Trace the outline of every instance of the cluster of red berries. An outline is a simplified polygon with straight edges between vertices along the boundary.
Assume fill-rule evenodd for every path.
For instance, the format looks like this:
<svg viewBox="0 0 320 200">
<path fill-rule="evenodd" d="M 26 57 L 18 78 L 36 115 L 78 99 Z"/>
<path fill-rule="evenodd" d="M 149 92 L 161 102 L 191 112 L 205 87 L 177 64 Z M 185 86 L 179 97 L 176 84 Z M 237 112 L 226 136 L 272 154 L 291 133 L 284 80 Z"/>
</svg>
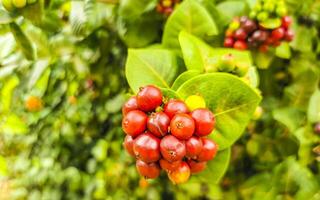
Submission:
<svg viewBox="0 0 320 200">
<path fill-rule="evenodd" d="M 156 9 L 158 13 L 164 14 L 165 16 L 169 16 L 173 11 L 175 6 L 179 3 L 180 3 L 180 0 L 160 0 L 158 4 L 157 5 Z"/>
<path fill-rule="evenodd" d="M 282 17 L 282 22 L 280 27 L 273 29 L 268 29 L 262 26 L 255 20 L 249 18 L 245 16 L 235 18 L 229 26 L 225 34 L 226 37 L 224 41 L 224 46 L 233 48 L 241 50 L 245 50 L 249 48 L 258 48 L 262 52 L 266 52 L 271 45 L 275 47 L 280 45 L 282 41 L 292 41 L 294 36 L 293 30 L 289 29 L 292 22 L 291 17 L 287 16 Z"/>
<path fill-rule="evenodd" d="M 130 98 L 123 106 L 122 110 L 123 114 L 122 127 L 126 135 L 124 142 L 124 147 L 128 153 L 137 159 L 136 163 L 136 167 L 140 175 L 146 178 L 157 178 L 160 174 L 161 169 L 166 171 L 170 180 L 175 184 L 186 182 L 189 178 L 191 173 L 196 173 L 200 172 L 206 168 L 206 163 L 215 157 L 218 149 L 217 145 L 213 140 L 203 137 L 209 135 L 213 130 L 215 126 L 215 118 L 212 112 L 205 108 L 197 108 L 190 112 L 190 110 L 184 101 L 177 99 L 171 99 L 164 103 L 161 90 L 154 86 L 150 85 L 141 88 L 137 95 Z"/>
</svg>

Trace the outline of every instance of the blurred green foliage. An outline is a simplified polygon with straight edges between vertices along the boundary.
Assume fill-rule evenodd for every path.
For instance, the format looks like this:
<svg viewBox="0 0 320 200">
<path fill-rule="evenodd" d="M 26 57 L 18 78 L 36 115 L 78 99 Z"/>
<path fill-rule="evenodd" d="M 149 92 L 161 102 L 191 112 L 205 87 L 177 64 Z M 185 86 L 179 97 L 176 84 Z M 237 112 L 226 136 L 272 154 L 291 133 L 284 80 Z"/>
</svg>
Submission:
<svg viewBox="0 0 320 200">
<path fill-rule="evenodd" d="M 189 0 L 194 7 L 187 7 L 188 13 L 178 9 L 168 20 L 154 11 L 157 1 L 113 0 L 87 0 L 81 1 L 39 0 L 36 4 L 18 12 L 8 13 L 0 7 L 0 199 L 42 199 L 46 200 L 67 199 L 258 199 L 283 199 L 320 200 L 320 136 L 313 132 L 313 125 L 319 121 L 320 37 L 320 2 L 316 0 L 286 0 L 289 12 L 294 20 L 295 40 L 289 44 L 290 48 L 281 48 L 267 54 L 252 52 L 253 63 L 259 68 L 260 82 L 259 88 L 264 98 L 261 105 L 264 111 L 261 118 L 251 122 L 237 143 L 232 146 L 230 164 L 227 172 L 220 184 L 213 184 L 208 180 L 195 176 L 187 183 L 180 186 L 172 185 L 164 174 L 159 179 L 146 182 L 137 175 L 133 159 L 126 154 L 122 147 L 123 133 L 121 129 L 121 106 L 131 91 L 125 79 L 124 67 L 128 48 L 144 47 L 153 44 L 150 48 L 161 49 L 160 41 L 178 50 L 178 38 L 172 41 L 172 35 L 178 36 L 180 30 L 169 30 L 167 35 L 162 35 L 163 31 L 184 25 L 188 22 L 193 22 L 190 32 L 203 39 L 213 47 L 221 46 L 224 29 L 233 16 L 248 14 L 256 0 L 239 1 L 235 0 Z M 29 112 L 25 107 L 25 102 L 31 96 L 36 96 L 42 99 L 43 107 L 39 112 Z M 205 24 L 199 29 L 201 23 Z"/>
</svg>

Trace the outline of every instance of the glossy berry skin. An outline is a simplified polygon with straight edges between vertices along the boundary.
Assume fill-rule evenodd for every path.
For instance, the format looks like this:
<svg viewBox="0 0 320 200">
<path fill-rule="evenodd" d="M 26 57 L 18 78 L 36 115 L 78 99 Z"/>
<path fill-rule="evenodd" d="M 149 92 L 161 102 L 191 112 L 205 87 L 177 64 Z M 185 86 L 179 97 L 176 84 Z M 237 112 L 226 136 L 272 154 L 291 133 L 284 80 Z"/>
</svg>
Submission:
<svg viewBox="0 0 320 200">
<path fill-rule="evenodd" d="M 158 137 L 162 137 L 166 135 L 168 133 L 168 129 L 170 125 L 170 118 L 163 112 L 158 112 L 156 113 L 152 113 L 149 117 L 147 123 L 147 127 L 150 132 L 154 135 Z"/>
<path fill-rule="evenodd" d="M 133 97 L 129 98 L 127 102 L 123 105 L 122 110 L 122 114 L 125 115 L 129 112 L 134 110 L 138 110 L 138 107 L 137 100 L 136 96 L 131 96 Z"/>
<path fill-rule="evenodd" d="M 237 30 L 236 30 L 234 34 L 234 37 L 239 40 L 245 40 L 247 36 L 247 34 L 245 30 L 241 28 Z"/>
<path fill-rule="evenodd" d="M 320 136 L 320 121 L 318 124 L 317 122 L 314 126 L 314 133 L 319 134 Z"/>
<path fill-rule="evenodd" d="M 194 119 L 195 123 L 195 134 L 200 137 L 209 135 L 213 130 L 215 126 L 215 118 L 212 112 L 209 110 L 205 108 L 200 108 L 195 110 L 190 113 L 191 117 Z"/>
<path fill-rule="evenodd" d="M 289 28 L 290 24 L 291 26 L 292 21 L 291 17 L 287 16 L 284 16 L 282 19 L 282 27 L 287 28 L 285 29 Z"/>
<path fill-rule="evenodd" d="M 147 116 L 144 112 L 137 110 L 133 110 L 135 111 L 131 111 L 124 116 L 122 121 L 122 125 L 123 131 L 127 134 L 132 135 L 130 136 L 135 137 L 144 132 L 146 128 L 147 122 Z"/>
<path fill-rule="evenodd" d="M 175 184 L 179 184 L 187 182 L 190 176 L 190 168 L 186 162 L 181 162 L 180 166 L 175 170 L 171 172 L 168 173 L 168 176 L 171 181 Z"/>
<path fill-rule="evenodd" d="M 170 99 L 166 105 L 164 107 L 164 111 L 168 116 L 171 120 L 173 118 L 175 114 L 180 113 L 188 113 L 189 111 L 187 106 L 183 101 L 176 99 Z"/>
<path fill-rule="evenodd" d="M 286 41 L 292 41 L 294 37 L 294 32 L 293 31 L 289 29 L 289 31 L 288 29 L 285 33 L 285 37 L 284 35 Z"/>
<path fill-rule="evenodd" d="M 192 160 L 188 160 L 187 162 L 190 168 L 191 173 L 194 174 L 201 172 L 206 168 L 207 162 L 199 162 Z"/>
<path fill-rule="evenodd" d="M 184 140 L 185 140 L 191 137 L 193 134 L 195 130 L 195 123 L 193 119 L 187 114 L 181 113 L 177 113 L 172 119 L 170 123 L 170 130 L 172 135 L 179 139 Z"/>
<path fill-rule="evenodd" d="M 163 137 L 160 143 L 160 151 L 163 158 L 170 162 L 172 162 L 180 160 L 186 155 L 186 150 L 184 142 L 171 135 L 166 135 L 168 136 Z"/>
<path fill-rule="evenodd" d="M 170 162 L 164 159 L 161 159 L 159 162 L 161 169 L 166 170 L 164 171 L 170 172 L 176 170 L 180 165 L 182 161 L 180 160 L 172 162 Z"/>
<path fill-rule="evenodd" d="M 133 150 L 133 146 L 134 140 L 132 136 L 128 135 L 127 134 L 124 140 L 123 145 L 126 150 L 131 156 L 135 157 L 135 154 Z"/>
<path fill-rule="evenodd" d="M 141 160 L 137 160 L 136 162 L 136 166 L 137 170 L 141 176 L 145 177 L 146 178 L 153 179 L 157 178 L 160 174 L 161 169 L 160 168 L 158 164 L 154 162 L 150 163 L 147 163 Z"/>
<path fill-rule="evenodd" d="M 233 38 L 229 37 L 226 37 L 224 40 L 224 47 L 233 47 L 234 42 Z"/>
<path fill-rule="evenodd" d="M 149 85 L 142 88 L 140 88 L 140 90 L 137 95 L 137 102 L 139 109 L 143 111 L 148 112 L 155 110 L 156 108 L 162 104 L 162 93 L 160 89 L 154 86 L 150 85 Z"/>
<path fill-rule="evenodd" d="M 212 160 L 215 156 L 218 150 L 218 147 L 216 143 L 210 139 L 206 138 L 202 138 L 203 147 L 201 152 L 200 153 L 197 158 L 197 161 L 202 162 Z"/>
<path fill-rule="evenodd" d="M 203 146 L 202 141 L 200 137 L 192 136 L 192 137 L 187 140 L 186 140 L 185 144 L 186 148 L 186 157 L 191 158 L 195 158 L 199 155 L 202 150 Z"/>
<path fill-rule="evenodd" d="M 251 33 L 252 32 L 256 29 L 257 29 L 257 27 L 256 23 L 252 20 L 249 19 L 243 23 L 242 26 L 243 30 L 247 33 Z"/>
<path fill-rule="evenodd" d="M 246 50 L 247 49 L 247 45 L 245 41 L 239 40 L 235 41 L 235 42 L 233 46 L 235 49 L 242 50 Z"/>
<path fill-rule="evenodd" d="M 253 31 L 252 38 L 254 41 L 263 42 L 267 40 L 268 39 L 268 35 L 269 35 L 267 31 L 258 30 L 254 32 Z"/>
<path fill-rule="evenodd" d="M 285 32 L 284 28 L 280 27 L 281 28 L 278 28 L 272 31 L 271 34 L 272 38 L 276 39 L 274 40 L 279 40 L 283 38 L 285 34 Z"/>
<path fill-rule="evenodd" d="M 135 139 L 133 145 L 133 150 L 135 154 L 136 158 L 148 163 L 153 162 L 155 162 L 159 160 L 161 156 L 160 153 L 160 139 L 159 139 L 150 133 L 147 132 L 142 134 Z"/>
<path fill-rule="evenodd" d="M 190 111 L 192 111 L 198 108 L 204 108 L 206 107 L 206 103 L 203 97 L 199 95 L 192 95 L 188 96 L 185 100 L 185 102 L 188 107 Z"/>
<path fill-rule="evenodd" d="M 235 59 L 233 55 L 234 54 L 228 53 L 230 54 L 226 54 L 222 56 L 221 57 L 218 62 L 217 64 L 218 66 L 219 71 L 226 72 L 230 72 L 234 70 L 235 66 Z"/>
</svg>

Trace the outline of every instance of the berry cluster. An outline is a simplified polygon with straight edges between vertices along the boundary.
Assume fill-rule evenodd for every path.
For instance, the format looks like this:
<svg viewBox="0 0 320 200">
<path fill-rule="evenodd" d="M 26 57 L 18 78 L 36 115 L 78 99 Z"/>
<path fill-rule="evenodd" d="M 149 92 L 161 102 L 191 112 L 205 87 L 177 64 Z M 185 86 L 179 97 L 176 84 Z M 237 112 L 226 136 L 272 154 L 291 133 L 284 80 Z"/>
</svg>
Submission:
<svg viewBox="0 0 320 200">
<path fill-rule="evenodd" d="M 215 157 L 218 148 L 216 143 L 210 139 L 206 138 L 213 130 L 215 126 L 215 118 L 212 112 L 205 108 L 205 102 L 200 96 L 194 95 L 187 98 L 186 102 L 176 99 L 171 99 L 164 103 L 161 90 L 156 87 L 150 85 L 140 89 L 139 93 L 135 96 L 131 97 L 124 105 L 122 109 L 123 114 L 122 127 L 126 135 L 124 142 L 124 146 L 128 153 L 137 159 L 136 164 L 137 169 L 140 175 L 146 178 L 157 178 L 160 174 L 161 169 L 166 171 L 170 180 L 175 184 L 186 182 L 189 178 L 191 173 L 198 173 L 205 169 L 207 162 Z"/>
<path fill-rule="evenodd" d="M 287 15 L 287 11 L 286 4 L 284 0 L 258 0 L 254 6 L 252 10 L 249 15 L 251 19 L 255 19 L 261 22 L 263 22 L 271 18 L 274 19 L 281 18 Z"/>
<path fill-rule="evenodd" d="M 180 3 L 180 0 L 160 0 L 158 4 L 157 5 L 156 9 L 158 13 L 164 14 L 165 16 L 169 16 L 173 11 L 175 6 L 179 3 Z"/>
<path fill-rule="evenodd" d="M 224 41 L 224 47 L 232 47 L 236 49 L 243 50 L 247 49 L 248 47 L 253 48 L 257 48 L 263 52 L 267 51 L 269 46 L 273 46 L 275 47 L 280 45 L 281 41 L 289 41 L 293 40 L 294 35 L 292 31 L 289 27 L 292 21 L 290 17 L 286 16 L 282 17 L 282 22 L 280 27 L 273 29 L 268 29 L 263 27 L 256 21 L 245 16 L 239 18 L 235 18 L 229 26 L 226 32 L 226 37 Z"/>
<path fill-rule="evenodd" d="M 8 11 L 14 11 L 16 9 L 20 9 L 26 7 L 28 5 L 29 5 L 33 4 L 37 2 L 37 0 L 3 0 L 1 1 L 4 8 Z"/>
</svg>

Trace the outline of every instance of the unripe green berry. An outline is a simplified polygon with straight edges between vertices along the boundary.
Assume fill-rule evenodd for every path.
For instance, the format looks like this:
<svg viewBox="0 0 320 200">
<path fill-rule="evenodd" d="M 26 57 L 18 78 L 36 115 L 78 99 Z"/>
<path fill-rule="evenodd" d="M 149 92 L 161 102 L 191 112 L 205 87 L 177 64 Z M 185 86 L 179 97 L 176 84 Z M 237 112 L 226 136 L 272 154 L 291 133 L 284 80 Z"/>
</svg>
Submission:
<svg viewBox="0 0 320 200">
<path fill-rule="evenodd" d="M 263 5 L 263 10 L 269 12 L 273 12 L 275 8 L 275 4 L 273 3 L 269 3 L 269 2 Z"/>
<path fill-rule="evenodd" d="M 235 20 L 231 22 L 229 26 L 229 29 L 233 31 L 237 30 L 240 26 L 240 22 L 236 20 Z"/>
<path fill-rule="evenodd" d="M 284 7 L 277 7 L 276 12 L 278 16 L 282 17 L 286 15 L 287 13 L 287 9 Z"/>
<path fill-rule="evenodd" d="M 254 156 L 258 154 L 260 149 L 260 145 L 259 144 L 256 140 L 252 139 L 251 139 L 247 142 L 246 149 L 249 155 Z"/>
<path fill-rule="evenodd" d="M 268 19 L 269 15 L 268 12 L 262 11 L 264 12 L 260 12 L 257 16 L 257 19 L 260 21 L 264 21 Z"/>
<path fill-rule="evenodd" d="M 235 68 L 235 59 L 233 55 L 231 54 L 227 54 L 222 56 L 221 57 L 219 61 L 217 67 L 218 65 L 218 70 L 224 72 L 232 72 Z"/>
<path fill-rule="evenodd" d="M 257 13 L 258 12 L 252 11 L 251 11 L 249 15 L 250 18 L 253 19 L 256 17 Z"/>
<path fill-rule="evenodd" d="M 262 8 L 261 4 L 257 4 L 253 7 L 253 11 L 254 11 L 258 12 L 262 10 Z"/>
<path fill-rule="evenodd" d="M 26 6 L 27 2 L 27 0 L 12 0 L 13 7 L 14 6 L 17 8 L 22 8 Z"/>
<path fill-rule="evenodd" d="M 249 66 L 245 63 L 237 63 L 236 66 L 235 70 L 235 74 L 236 74 L 240 77 L 242 77 L 246 75 L 249 69 Z"/>
<path fill-rule="evenodd" d="M 1 2 L 3 7 L 8 11 L 9 11 L 9 12 L 14 10 L 13 4 L 12 4 L 11 0 L 2 0 Z"/>
<path fill-rule="evenodd" d="M 206 106 L 206 105 L 205 101 L 203 97 L 198 95 L 192 95 L 186 98 L 185 102 L 190 111 L 192 111 L 199 108 L 205 108 Z"/>
</svg>

